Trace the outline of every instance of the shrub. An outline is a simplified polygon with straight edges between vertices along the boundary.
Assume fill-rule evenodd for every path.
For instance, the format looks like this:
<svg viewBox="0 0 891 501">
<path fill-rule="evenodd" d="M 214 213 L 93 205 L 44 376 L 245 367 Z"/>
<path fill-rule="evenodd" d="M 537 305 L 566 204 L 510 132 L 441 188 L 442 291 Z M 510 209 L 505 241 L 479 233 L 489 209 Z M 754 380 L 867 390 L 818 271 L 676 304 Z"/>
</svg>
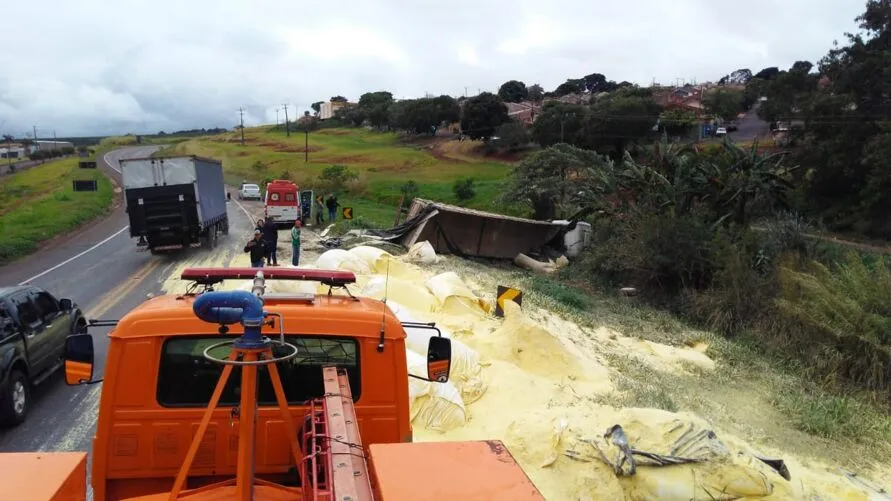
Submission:
<svg viewBox="0 0 891 501">
<path fill-rule="evenodd" d="M 410 180 L 404 184 L 400 187 L 400 193 L 404 196 L 403 207 L 410 207 L 413 201 L 419 194 L 419 187 L 415 181 Z"/>
<path fill-rule="evenodd" d="M 455 181 L 453 188 L 454 194 L 459 201 L 467 201 L 473 199 L 476 194 L 473 185 L 473 178 L 467 178 L 465 179 L 459 179 Z"/>
<path fill-rule="evenodd" d="M 715 235 L 710 225 L 695 217 L 684 217 L 676 218 L 631 211 L 618 218 L 598 221 L 595 225 L 595 235 L 592 239 L 600 243 L 592 247 L 583 259 L 589 270 L 616 285 L 640 287 L 644 294 L 652 298 L 673 296 L 683 288 L 703 289 L 708 286 L 714 273 Z"/>
<path fill-rule="evenodd" d="M 337 192 L 346 192 L 355 195 L 359 195 L 364 193 L 367 187 L 367 181 L 344 165 L 333 165 L 324 169 L 313 184 L 313 188 L 318 191 Z"/>
<path fill-rule="evenodd" d="M 891 389 L 891 301 L 891 270 L 882 258 L 869 267 L 856 252 L 851 252 L 835 271 L 820 263 L 811 261 L 803 271 L 788 267 L 780 267 L 779 278 L 781 294 L 776 303 L 780 313 L 796 329 L 790 329 L 790 334 L 797 337 L 796 346 L 815 363 L 814 369 L 819 372 L 832 374 L 870 389 L 885 390 Z"/>
<path fill-rule="evenodd" d="M 527 126 L 519 121 L 513 120 L 499 126 L 495 132 L 496 139 L 491 141 L 493 148 L 509 151 L 515 151 L 524 148 L 532 141 Z"/>
</svg>

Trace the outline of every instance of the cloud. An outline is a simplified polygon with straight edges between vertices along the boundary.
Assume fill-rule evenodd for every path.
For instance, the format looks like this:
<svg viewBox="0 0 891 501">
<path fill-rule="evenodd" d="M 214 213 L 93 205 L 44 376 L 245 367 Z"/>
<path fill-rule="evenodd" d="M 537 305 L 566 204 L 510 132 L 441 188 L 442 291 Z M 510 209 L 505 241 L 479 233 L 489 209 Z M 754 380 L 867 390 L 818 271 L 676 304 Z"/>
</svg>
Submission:
<svg viewBox="0 0 891 501">
<path fill-rule="evenodd" d="M 81 0 L 77 2 L 53 2 L 36 17 L 27 1 L 4 6 L 4 30 L 7 50 L 0 52 L 0 132 L 20 136 L 37 124 L 39 134 L 55 129 L 60 136 L 108 134 L 236 125 L 240 106 L 246 108 L 245 124 L 274 122 L 276 109 L 287 103 L 290 116 L 298 116 L 314 102 L 340 94 L 356 100 L 365 91 L 388 90 L 398 97 L 495 91 L 505 80 L 516 79 L 551 90 L 567 78 L 598 72 L 616 81 L 627 80 L 646 85 L 655 80 L 666 83 L 681 79 L 713 80 L 737 68 L 788 67 L 797 59 L 817 61 L 844 32 L 856 29 L 854 19 L 864 8 L 864 0 L 715 2 L 711 0 L 593 2 L 508 0 L 434 2 L 366 0 L 361 2 L 260 0 L 238 2 L 231 0 L 148 1 Z"/>
</svg>

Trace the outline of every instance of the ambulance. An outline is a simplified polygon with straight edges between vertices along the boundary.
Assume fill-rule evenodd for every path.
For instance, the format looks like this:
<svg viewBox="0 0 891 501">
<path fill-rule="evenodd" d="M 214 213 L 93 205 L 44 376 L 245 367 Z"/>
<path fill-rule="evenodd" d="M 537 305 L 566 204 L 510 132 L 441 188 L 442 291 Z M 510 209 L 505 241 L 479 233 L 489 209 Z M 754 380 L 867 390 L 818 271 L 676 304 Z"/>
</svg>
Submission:
<svg viewBox="0 0 891 501">
<path fill-rule="evenodd" d="M 274 180 L 266 185 L 265 210 L 265 219 L 272 221 L 281 227 L 288 227 L 293 226 L 295 221 L 301 218 L 301 211 L 298 193 L 299 189 L 297 184 L 287 180 Z"/>
</svg>

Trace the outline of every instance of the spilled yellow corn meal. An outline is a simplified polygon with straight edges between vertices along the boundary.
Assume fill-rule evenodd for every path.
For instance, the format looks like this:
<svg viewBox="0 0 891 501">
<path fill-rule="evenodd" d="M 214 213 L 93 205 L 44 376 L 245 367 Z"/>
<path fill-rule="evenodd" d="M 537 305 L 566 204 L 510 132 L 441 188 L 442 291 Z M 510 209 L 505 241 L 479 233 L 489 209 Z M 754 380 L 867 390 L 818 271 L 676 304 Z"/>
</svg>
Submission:
<svg viewBox="0 0 891 501">
<path fill-rule="evenodd" d="M 614 391 L 613 372 L 604 358 L 611 353 L 629 355 L 659 371 L 682 374 L 692 366 L 707 373 L 716 367 L 703 344 L 679 348 L 624 336 L 608 329 L 584 329 L 549 312 L 506 302 L 504 320 L 491 316 L 492 304 L 476 296 L 454 271 L 435 275 L 421 267 L 437 258 L 427 246 L 419 245 L 400 259 L 373 247 L 326 251 L 309 267 L 352 270 L 358 277 L 352 292 L 386 301 L 402 321 L 435 321 L 453 341 L 452 380 L 444 385 L 410 379 L 414 436 L 416 441 L 438 441 L 500 439 L 504 442 L 548 500 L 623 500 L 802 499 L 876 500 L 889 498 L 862 488 L 834 469 L 811 460 L 806 462 L 779 451 L 770 451 L 771 457 L 784 459 L 793 480 L 788 481 L 758 459 L 750 445 L 691 414 L 641 408 L 620 409 L 596 403 L 594 398 Z M 600 457 L 602 450 L 611 460 L 620 450 L 604 444 L 603 433 L 616 423 L 622 426 L 633 448 L 668 455 L 675 442 L 701 430 L 713 430 L 717 438 L 697 443 L 698 450 L 708 455 L 706 462 L 659 467 L 639 466 L 634 476 L 619 477 Z M 246 254 L 221 251 L 207 258 L 172 266 L 162 288 L 166 291 L 181 291 L 184 285 L 178 278 L 183 268 L 195 266 L 249 266 Z M 407 329 L 408 362 L 411 373 L 424 374 L 427 332 Z M 328 291 L 316 284 L 269 281 L 267 291 Z M 249 288 L 249 283 L 231 282 L 222 288 Z M 889 482 L 890 474 L 872 481 Z"/>
</svg>

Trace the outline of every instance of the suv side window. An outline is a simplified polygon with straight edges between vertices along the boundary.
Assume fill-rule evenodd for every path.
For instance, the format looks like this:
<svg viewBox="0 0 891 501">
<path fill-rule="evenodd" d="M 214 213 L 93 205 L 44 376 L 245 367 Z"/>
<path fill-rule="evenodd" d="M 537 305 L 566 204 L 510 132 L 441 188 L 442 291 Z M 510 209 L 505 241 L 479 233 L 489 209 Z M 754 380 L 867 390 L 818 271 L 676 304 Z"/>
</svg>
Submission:
<svg viewBox="0 0 891 501">
<path fill-rule="evenodd" d="M 2 341 L 16 333 L 17 329 L 16 325 L 6 305 L 0 300 L 0 341 Z"/>
<path fill-rule="evenodd" d="M 17 310 L 19 320 L 24 326 L 35 327 L 39 326 L 41 323 L 41 319 L 38 311 L 30 299 L 28 294 L 21 294 L 14 298 L 13 301 Z"/>
<path fill-rule="evenodd" d="M 60 310 L 58 303 L 51 295 L 44 291 L 32 291 L 32 297 L 39 313 L 43 319 L 52 318 L 58 314 Z"/>
</svg>

